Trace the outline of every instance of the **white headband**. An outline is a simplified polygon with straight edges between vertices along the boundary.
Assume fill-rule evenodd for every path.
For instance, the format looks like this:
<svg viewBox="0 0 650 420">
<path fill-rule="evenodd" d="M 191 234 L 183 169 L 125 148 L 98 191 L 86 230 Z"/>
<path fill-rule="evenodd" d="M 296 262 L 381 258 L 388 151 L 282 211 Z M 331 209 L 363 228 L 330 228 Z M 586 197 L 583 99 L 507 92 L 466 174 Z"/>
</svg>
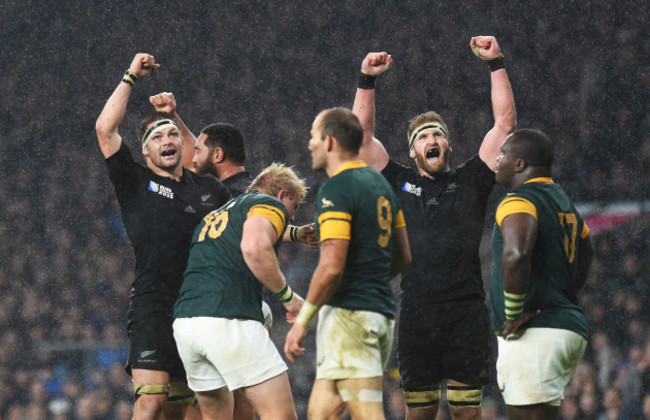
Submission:
<svg viewBox="0 0 650 420">
<path fill-rule="evenodd" d="M 445 137 L 448 137 L 448 133 L 443 126 L 437 123 L 428 122 L 416 128 L 413 132 L 409 141 L 409 150 L 413 148 L 414 143 L 418 135 L 423 132 L 429 130 L 435 130 L 439 131 L 444 134 Z"/>
<path fill-rule="evenodd" d="M 147 145 L 153 135 L 169 126 L 172 126 L 180 130 L 176 123 L 170 119 L 164 119 L 158 121 L 151 127 L 146 131 L 142 139 L 142 149 L 144 149 Z"/>
</svg>

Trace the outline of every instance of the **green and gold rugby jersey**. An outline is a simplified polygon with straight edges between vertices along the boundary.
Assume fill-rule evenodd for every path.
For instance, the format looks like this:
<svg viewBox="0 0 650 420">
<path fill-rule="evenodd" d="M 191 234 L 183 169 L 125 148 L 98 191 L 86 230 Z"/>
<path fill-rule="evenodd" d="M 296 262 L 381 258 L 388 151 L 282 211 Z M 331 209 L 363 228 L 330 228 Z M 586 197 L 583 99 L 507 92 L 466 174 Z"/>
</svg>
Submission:
<svg viewBox="0 0 650 420">
<path fill-rule="evenodd" d="M 174 308 L 174 318 L 196 317 L 200 316 L 256 320 L 262 323 L 261 299 L 262 285 L 255 277 L 248 267 L 243 257 L 240 245 L 242 239 L 244 222 L 251 216 L 261 216 L 267 218 L 275 227 L 277 234 L 276 249 L 289 221 L 289 215 L 283 203 L 273 197 L 254 190 L 231 200 L 223 206 L 207 215 L 196 228 L 193 235 L 188 263 L 180 293 Z"/>
<path fill-rule="evenodd" d="M 334 176 L 324 183 L 319 191 L 316 204 L 316 225 L 321 243 L 329 239 L 342 239 L 350 241 L 345 269 L 339 286 L 327 304 L 351 310 L 361 310 L 377 312 L 393 319 L 395 315 L 395 304 L 389 277 L 393 247 L 393 236 L 395 229 L 405 226 L 404 218 L 396 196 L 391 187 L 381 174 L 360 161 L 347 162 Z"/>
<path fill-rule="evenodd" d="M 556 328 L 573 331 L 588 339 L 588 322 L 578 302 L 575 282 L 578 256 L 580 252 L 580 239 L 589 235 L 589 229 L 564 191 L 549 178 L 534 178 L 515 188 L 505 196 L 497 208 L 492 238 L 493 258 L 493 267 L 490 288 L 492 328 L 498 335 L 505 320 L 504 295 L 501 261 L 503 250 L 503 239 L 500 225 L 509 214 L 524 213 L 532 215 L 537 220 L 538 228 L 536 243 L 531 258 L 531 271 L 524 309 L 524 313 L 541 309 L 541 314 L 524 325 L 525 328 L 533 327 Z"/>
</svg>

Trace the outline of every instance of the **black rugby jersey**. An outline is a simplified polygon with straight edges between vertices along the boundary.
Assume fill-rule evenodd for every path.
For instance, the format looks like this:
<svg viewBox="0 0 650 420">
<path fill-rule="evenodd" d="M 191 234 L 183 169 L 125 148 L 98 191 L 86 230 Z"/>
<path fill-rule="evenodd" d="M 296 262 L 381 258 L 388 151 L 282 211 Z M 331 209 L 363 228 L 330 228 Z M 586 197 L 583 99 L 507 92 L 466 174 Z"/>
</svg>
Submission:
<svg viewBox="0 0 650 420">
<path fill-rule="evenodd" d="M 413 262 L 402 278 L 401 289 L 402 309 L 407 310 L 412 305 L 442 302 L 466 298 L 485 298 L 482 280 L 479 253 L 488 198 L 495 184 L 494 172 L 476 155 L 463 164 L 433 180 L 419 174 L 417 170 L 390 160 L 382 172 L 397 194 L 405 216 Z"/>
<path fill-rule="evenodd" d="M 125 228 L 135 252 L 135 275 L 131 293 L 131 299 L 138 298 L 153 302 L 173 303 L 177 297 L 188 259 L 190 242 L 193 230 L 207 213 L 223 205 L 230 197 L 226 187 L 213 175 L 199 175 L 184 169 L 182 177 L 178 182 L 170 178 L 158 176 L 145 166 L 134 161 L 128 146 L 123 141 L 120 150 L 106 159 L 109 177 L 115 188 Z"/>
<path fill-rule="evenodd" d="M 222 182 L 226 187 L 230 193 L 232 197 L 236 197 L 242 195 L 248 187 L 254 181 L 249 171 L 243 171 L 222 180 Z"/>
</svg>

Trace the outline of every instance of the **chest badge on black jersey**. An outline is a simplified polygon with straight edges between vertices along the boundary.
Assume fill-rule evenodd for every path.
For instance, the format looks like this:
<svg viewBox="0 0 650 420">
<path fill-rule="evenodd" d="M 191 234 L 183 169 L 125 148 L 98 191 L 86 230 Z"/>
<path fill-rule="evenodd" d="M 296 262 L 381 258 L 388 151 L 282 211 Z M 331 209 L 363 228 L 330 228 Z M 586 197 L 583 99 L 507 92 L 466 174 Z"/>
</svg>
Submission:
<svg viewBox="0 0 650 420">
<path fill-rule="evenodd" d="M 404 191 L 413 194 L 419 197 L 422 193 L 422 188 L 412 184 L 406 181 L 402 187 L 403 192 Z"/>
<path fill-rule="evenodd" d="M 447 185 L 447 187 L 445 193 L 448 193 L 453 191 L 459 188 L 460 187 L 457 183 L 453 182 L 452 182 Z"/>
<path fill-rule="evenodd" d="M 211 201 L 207 201 L 211 199 L 209 198 L 212 198 L 212 194 L 208 193 L 209 194 L 202 195 L 200 198 L 203 206 L 214 206 L 215 204 L 215 203 Z"/>
<path fill-rule="evenodd" d="M 153 192 L 165 197 L 172 199 L 174 198 L 174 194 L 171 188 L 166 187 L 157 183 L 153 181 L 150 181 L 149 184 L 148 189 Z"/>
</svg>

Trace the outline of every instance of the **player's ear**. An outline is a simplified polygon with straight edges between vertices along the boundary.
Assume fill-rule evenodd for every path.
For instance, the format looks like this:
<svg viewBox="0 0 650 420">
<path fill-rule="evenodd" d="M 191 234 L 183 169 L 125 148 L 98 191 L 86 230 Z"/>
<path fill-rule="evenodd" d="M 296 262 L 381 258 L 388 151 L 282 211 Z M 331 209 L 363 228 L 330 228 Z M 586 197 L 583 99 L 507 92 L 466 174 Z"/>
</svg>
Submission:
<svg viewBox="0 0 650 420">
<path fill-rule="evenodd" d="M 328 153 L 329 152 L 331 151 L 333 147 L 334 139 L 331 135 L 326 135 L 325 140 L 325 149 Z"/>
<path fill-rule="evenodd" d="M 527 167 L 528 166 L 525 160 L 521 159 L 517 159 L 514 164 L 514 168 L 515 172 L 519 173 L 524 171 Z"/>
<path fill-rule="evenodd" d="M 218 163 L 222 162 L 224 158 L 224 154 L 223 149 L 219 147 L 215 147 L 213 151 L 213 161 L 214 163 Z"/>
</svg>

